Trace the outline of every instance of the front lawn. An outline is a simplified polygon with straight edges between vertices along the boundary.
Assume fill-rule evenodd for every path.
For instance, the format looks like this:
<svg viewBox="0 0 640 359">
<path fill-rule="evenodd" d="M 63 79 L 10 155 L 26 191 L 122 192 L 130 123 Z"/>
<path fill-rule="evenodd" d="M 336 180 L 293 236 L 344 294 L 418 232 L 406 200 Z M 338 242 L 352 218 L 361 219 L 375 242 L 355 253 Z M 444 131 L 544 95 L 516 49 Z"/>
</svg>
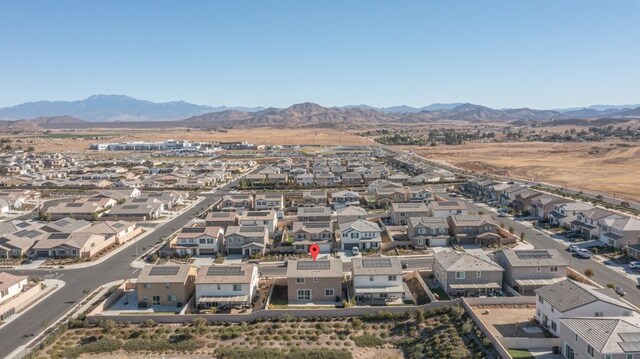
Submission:
<svg viewBox="0 0 640 359">
<path fill-rule="evenodd" d="M 520 349 L 509 349 L 508 351 L 512 358 L 517 359 L 535 359 L 535 358 L 528 350 Z"/>
</svg>

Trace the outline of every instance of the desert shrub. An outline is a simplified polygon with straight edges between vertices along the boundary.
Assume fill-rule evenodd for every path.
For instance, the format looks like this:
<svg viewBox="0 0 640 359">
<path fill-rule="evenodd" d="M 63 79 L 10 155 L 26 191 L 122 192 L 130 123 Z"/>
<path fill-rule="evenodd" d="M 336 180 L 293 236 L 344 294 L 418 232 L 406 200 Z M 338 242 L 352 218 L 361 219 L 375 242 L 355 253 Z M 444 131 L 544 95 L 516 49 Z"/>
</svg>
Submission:
<svg viewBox="0 0 640 359">
<path fill-rule="evenodd" d="M 384 340 L 376 336 L 368 334 L 364 334 L 360 336 L 352 336 L 351 338 L 356 345 L 356 346 L 361 347 L 377 347 L 382 346 L 385 342 Z"/>
<path fill-rule="evenodd" d="M 119 340 L 111 339 L 102 339 L 90 343 L 69 348 L 64 351 L 64 358 L 77 358 L 83 354 L 87 353 L 88 354 L 106 353 L 118 351 L 122 348 L 122 344 Z"/>
</svg>

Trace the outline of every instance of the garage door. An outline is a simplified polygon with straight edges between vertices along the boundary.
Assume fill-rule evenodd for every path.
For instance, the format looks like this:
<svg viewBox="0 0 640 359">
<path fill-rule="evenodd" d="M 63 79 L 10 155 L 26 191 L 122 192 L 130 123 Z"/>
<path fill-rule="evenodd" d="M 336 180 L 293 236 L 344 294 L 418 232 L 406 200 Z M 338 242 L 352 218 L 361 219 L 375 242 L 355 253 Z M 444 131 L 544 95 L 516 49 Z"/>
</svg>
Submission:
<svg viewBox="0 0 640 359">
<path fill-rule="evenodd" d="M 358 243 L 344 243 L 343 245 L 343 249 L 346 250 L 350 250 L 354 247 L 358 247 Z"/>
<path fill-rule="evenodd" d="M 49 256 L 49 252 L 47 251 L 37 251 L 36 254 L 37 257 L 47 257 Z"/>
<path fill-rule="evenodd" d="M 231 248 L 227 249 L 228 254 L 242 254 L 242 249 L 240 248 Z"/>
<path fill-rule="evenodd" d="M 429 246 L 433 247 L 437 247 L 446 246 L 447 244 L 447 239 L 445 238 L 430 238 L 429 241 Z"/>
</svg>

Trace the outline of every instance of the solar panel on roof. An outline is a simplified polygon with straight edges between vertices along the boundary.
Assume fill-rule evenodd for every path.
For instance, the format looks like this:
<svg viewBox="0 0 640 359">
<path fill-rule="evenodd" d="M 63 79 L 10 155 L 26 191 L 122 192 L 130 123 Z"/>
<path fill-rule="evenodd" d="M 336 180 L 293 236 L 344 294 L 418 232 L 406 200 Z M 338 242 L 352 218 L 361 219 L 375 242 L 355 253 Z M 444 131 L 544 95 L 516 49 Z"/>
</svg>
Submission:
<svg viewBox="0 0 640 359">
<path fill-rule="evenodd" d="M 640 342 L 640 333 L 636 333 L 638 332 L 634 333 L 619 333 L 619 336 L 626 342 Z"/>
<path fill-rule="evenodd" d="M 210 267 L 207 271 L 207 276 L 243 276 L 244 272 L 241 267 Z"/>
<path fill-rule="evenodd" d="M 202 233 L 207 229 L 204 227 L 185 227 L 187 228 L 182 228 L 182 232 L 185 233 Z"/>
<path fill-rule="evenodd" d="M 135 205 L 134 205 L 124 205 L 123 204 L 122 209 L 134 209 L 139 207 Z"/>
<path fill-rule="evenodd" d="M 326 270 L 330 269 L 330 262 L 328 261 L 302 261 L 297 263 L 297 269 L 300 270 Z"/>
<path fill-rule="evenodd" d="M 69 221 L 65 219 L 61 219 L 61 220 L 55 222 L 54 224 L 60 226 L 65 226 L 69 224 Z"/>
<path fill-rule="evenodd" d="M 620 342 L 622 343 L 618 343 L 624 352 L 640 352 L 640 342 Z"/>
<path fill-rule="evenodd" d="M 180 268 L 178 267 L 166 266 L 168 267 L 154 267 L 150 269 L 149 275 L 154 276 L 171 276 L 175 275 L 179 272 Z"/>
<path fill-rule="evenodd" d="M 553 257 L 546 251 L 539 250 L 537 251 L 533 250 L 531 251 L 516 251 L 516 255 L 517 255 L 519 259 L 525 260 L 530 259 L 549 259 Z"/>
<path fill-rule="evenodd" d="M 388 259 L 363 259 L 362 262 L 362 267 L 365 268 L 387 268 L 391 267 L 391 260 L 387 258 Z"/>
<path fill-rule="evenodd" d="M 53 233 L 48 236 L 49 239 L 66 239 L 68 238 L 70 234 L 68 233 Z"/>
<path fill-rule="evenodd" d="M 26 222 L 22 222 L 16 225 L 16 226 L 20 228 L 26 228 L 30 226 L 31 226 L 31 224 Z"/>
</svg>

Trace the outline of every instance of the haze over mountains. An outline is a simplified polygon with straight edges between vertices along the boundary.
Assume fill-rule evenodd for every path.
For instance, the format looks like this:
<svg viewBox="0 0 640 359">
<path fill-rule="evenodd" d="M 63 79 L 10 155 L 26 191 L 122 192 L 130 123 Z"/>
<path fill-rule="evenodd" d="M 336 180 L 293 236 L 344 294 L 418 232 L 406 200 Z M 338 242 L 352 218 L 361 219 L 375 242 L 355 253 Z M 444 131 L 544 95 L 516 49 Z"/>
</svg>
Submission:
<svg viewBox="0 0 640 359">
<path fill-rule="evenodd" d="M 124 123 L 131 124 L 137 122 L 160 121 L 167 122 L 163 126 L 176 125 L 190 127 L 201 127 L 233 125 L 244 126 L 277 125 L 305 126 L 346 125 L 357 123 L 418 123 L 444 120 L 483 121 L 503 121 L 521 123 L 529 121 L 565 121 L 569 119 L 588 119 L 640 117 L 640 105 L 621 106 L 617 105 L 596 105 L 586 108 L 578 108 L 547 110 L 536 110 L 527 108 L 511 109 L 496 109 L 468 103 L 455 103 L 435 104 L 418 108 L 407 106 L 397 106 L 381 108 L 365 105 L 353 105 L 341 107 L 325 107 L 310 102 L 293 105 L 284 109 L 255 107 L 255 108 L 221 106 L 215 107 L 191 104 L 183 101 L 156 103 L 120 95 L 94 95 L 86 99 L 77 101 L 43 101 L 26 103 L 10 107 L 0 108 L 0 127 L 23 127 L 33 130 L 40 128 L 77 128 L 94 126 L 97 122 L 108 127 Z M 146 126 L 142 123 L 136 123 L 136 127 Z"/>
</svg>

